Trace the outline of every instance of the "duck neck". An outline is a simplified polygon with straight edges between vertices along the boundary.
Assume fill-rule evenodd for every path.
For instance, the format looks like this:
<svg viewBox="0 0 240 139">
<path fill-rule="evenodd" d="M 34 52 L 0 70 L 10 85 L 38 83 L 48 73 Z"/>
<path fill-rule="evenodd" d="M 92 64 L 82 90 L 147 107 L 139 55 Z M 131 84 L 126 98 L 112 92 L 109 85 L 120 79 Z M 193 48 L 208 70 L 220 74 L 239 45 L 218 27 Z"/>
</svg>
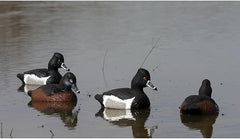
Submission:
<svg viewBox="0 0 240 139">
<path fill-rule="evenodd" d="M 143 92 L 143 87 L 142 87 L 135 85 L 132 84 L 131 87 L 133 89 L 138 90 Z"/>
<path fill-rule="evenodd" d="M 62 75 L 57 71 L 59 70 L 55 70 L 51 69 L 50 71 L 49 69 L 49 74 L 52 76 L 54 76 L 57 77 Z"/>
<path fill-rule="evenodd" d="M 136 90 L 143 91 L 143 87 L 139 81 L 137 80 L 139 80 L 135 74 L 135 77 L 132 79 L 131 84 L 131 88 Z"/>
<path fill-rule="evenodd" d="M 69 90 L 64 83 L 63 80 L 60 80 L 59 87 L 60 85 L 61 90 L 65 91 L 69 91 Z"/>
<path fill-rule="evenodd" d="M 59 74 L 58 70 L 59 69 L 55 67 L 50 64 L 48 64 L 48 70 L 51 75 L 54 74 Z"/>
<path fill-rule="evenodd" d="M 211 97 L 212 92 L 212 88 L 208 86 L 201 86 L 199 90 L 199 96 L 206 96 Z"/>
</svg>

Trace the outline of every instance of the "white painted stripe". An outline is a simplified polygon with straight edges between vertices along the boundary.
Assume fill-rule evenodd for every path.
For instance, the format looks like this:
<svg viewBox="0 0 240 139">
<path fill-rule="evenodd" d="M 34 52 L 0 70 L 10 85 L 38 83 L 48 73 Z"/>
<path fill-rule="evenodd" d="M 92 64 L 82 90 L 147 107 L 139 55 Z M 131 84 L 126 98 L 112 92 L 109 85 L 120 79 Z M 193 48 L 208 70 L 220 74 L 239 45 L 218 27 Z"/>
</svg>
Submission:
<svg viewBox="0 0 240 139">
<path fill-rule="evenodd" d="M 50 76 L 46 77 L 42 77 L 40 78 L 37 76 L 33 74 L 24 74 L 24 80 L 25 84 L 30 84 L 41 85 L 45 85 L 46 83 L 48 78 L 50 78 Z"/>
<path fill-rule="evenodd" d="M 104 95 L 103 98 L 103 103 L 106 108 L 110 108 L 121 109 L 131 109 L 131 105 L 135 97 L 128 99 L 123 100 L 115 96 L 111 95 Z M 112 105 L 107 103 L 108 101 L 112 101 L 117 103 L 125 105 L 125 107 L 121 107 L 116 105 Z"/>
<path fill-rule="evenodd" d="M 113 109 L 104 109 L 103 116 L 104 116 L 103 118 L 109 121 L 118 121 L 122 119 L 135 120 L 133 121 L 137 120 L 132 116 L 131 110 L 127 110 Z"/>
<path fill-rule="evenodd" d="M 34 90 L 41 86 L 42 85 L 24 85 L 24 91 L 27 95 L 28 91 L 30 91 Z"/>
</svg>

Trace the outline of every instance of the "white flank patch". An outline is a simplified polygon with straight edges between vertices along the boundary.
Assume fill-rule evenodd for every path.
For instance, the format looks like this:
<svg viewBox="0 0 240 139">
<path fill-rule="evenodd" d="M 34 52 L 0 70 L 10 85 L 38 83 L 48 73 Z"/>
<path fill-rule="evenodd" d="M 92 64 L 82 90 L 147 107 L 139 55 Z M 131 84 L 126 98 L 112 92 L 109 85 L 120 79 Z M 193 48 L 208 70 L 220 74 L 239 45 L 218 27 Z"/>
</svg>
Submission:
<svg viewBox="0 0 240 139">
<path fill-rule="evenodd" d="M 135 97 L 128 99 L 123 100 L 115 96 L 111 95 L 104 95 L 103 98 L 103 103 L 106 108 L 122 109 L 131 109 L 131 105 L 133 100 L 134 100 Z"/>
<path fill-rule="evenodd" d="M 48 78 L 50 78 L 50 76 L 46 77 L 42 77 L 40 78 L 37 76 L 33 74 L 24 74 L 24 80 L 25 84 L 40 85 L 45 85 L 47 81 Z"/>
<path fill-rule="evenodd" d="M 24 85 L 24 91 L 27 95 L 28 91 L 31 91 L 36 89 L 41 86 L 39 85 Z"/>
<path fill-rule="evenodd" d="M 104 119 L 108 120 L 109 121 L 118 121 L 122 119 L 134 120 L 135 122 L 135 119 L 132 115 L 131 110 L 127 110 L 113 109 L 104 109 L 103 115 L 104 113 Z"/>
</svg>

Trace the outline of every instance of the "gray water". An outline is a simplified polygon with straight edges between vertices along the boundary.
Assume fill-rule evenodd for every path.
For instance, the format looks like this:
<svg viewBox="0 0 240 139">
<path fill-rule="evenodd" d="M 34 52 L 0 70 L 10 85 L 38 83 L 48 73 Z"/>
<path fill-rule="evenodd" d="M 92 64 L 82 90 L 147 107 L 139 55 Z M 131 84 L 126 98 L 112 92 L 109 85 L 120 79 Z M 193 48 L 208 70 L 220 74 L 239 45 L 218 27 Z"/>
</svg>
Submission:
<svg viewBox="0 0 240 139">
<path fill-rule="evenodd" d="M 240 120 L 239 98 L 240 82 L 239 74 L 240 68 L 240 46 L 240 2 L 0 2 L 0 108 L 1 136 L 6 137 L 64 137 L 240 137 Z M 77 84 L 82 94 L 77 94 L 78 100 L 77 104 L 71 103 L 32 103 L 30 98 L 24 93 L 21 81 L 17 79 L 16 74 L 30 69 L 47 67 L 48 62 L 55 51 L 63 54 L 65 58 L 65 63 L 77 77 Z M 149 52 L 159 38 L 159 41 L 145 62 L 143 67 L 149 70 L 153 84 L 158 88 L 157 93 L 147 88 L 144 89 L 151 102 L 150 110 L 128 111 L 100 109 L 100 104 L 94 99 L 94 95 L 111 89 L 130 86 L 131 80 Z M 179 106 L 186 97 L 197 93 L 203 79 L 210 79 L 213 90 L 212 96 L 220 107 L 219 116 L 180 117 Z M 65 70 L 60 70 L 61 74 L 65 74 Z"/>
</svg>

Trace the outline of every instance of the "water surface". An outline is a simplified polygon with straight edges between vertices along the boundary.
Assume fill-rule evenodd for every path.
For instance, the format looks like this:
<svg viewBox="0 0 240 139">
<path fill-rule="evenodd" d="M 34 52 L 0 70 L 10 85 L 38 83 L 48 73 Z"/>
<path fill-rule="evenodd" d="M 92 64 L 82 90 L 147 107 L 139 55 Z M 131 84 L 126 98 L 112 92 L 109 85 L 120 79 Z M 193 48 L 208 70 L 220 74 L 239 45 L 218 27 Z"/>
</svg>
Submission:
<svg viewBox="0 0 240 139">
<path fill-rule="evenodd" d="M 55 137 L 239 137 L 240 121 L 239 97 L 240 83 L 239 73 L 240 69 L 240 38 L 240 13 L 240 2 L 0 2 L 0 114 L 0 122 L 2 122 L 2 137 L 9 137 L 11 132 L 13 137 L 51 137 L 53 132 Z M 66 64 L 77 77 L 77 83 L 81 93 L 76 104 L 42 103 L 32 103 L 30 98 L 24 92 L 24 86 L 21 88 L 21 81 L 17 79 L 16 74 L 30 69 L 47 67 L 48 62 L 55 51 L 64 54 Z M 150 70 L 152 83 L 159 89 L 156 93 L 148 88 L 144 89 L 151 102 L 151 109 L 136 111 L 117 111 L 101 109 L 100 104 L 94 99 L 93 95 L 112 89 L 122 87 L 129 87 L 132 78 L 135 74 L 153 45 L 159 39 L 158 43 L 142 67 Z M 202 81 L 205 77 L 211 81 L 213 90 L 212 96 L 221 108 L 218 116 L 204 117 L 205 116 L 181 118 L 178 107 L 187 95 L 197 94 Z M 64 74 L 64 70 L 59 71 Z"/>
</svg>

